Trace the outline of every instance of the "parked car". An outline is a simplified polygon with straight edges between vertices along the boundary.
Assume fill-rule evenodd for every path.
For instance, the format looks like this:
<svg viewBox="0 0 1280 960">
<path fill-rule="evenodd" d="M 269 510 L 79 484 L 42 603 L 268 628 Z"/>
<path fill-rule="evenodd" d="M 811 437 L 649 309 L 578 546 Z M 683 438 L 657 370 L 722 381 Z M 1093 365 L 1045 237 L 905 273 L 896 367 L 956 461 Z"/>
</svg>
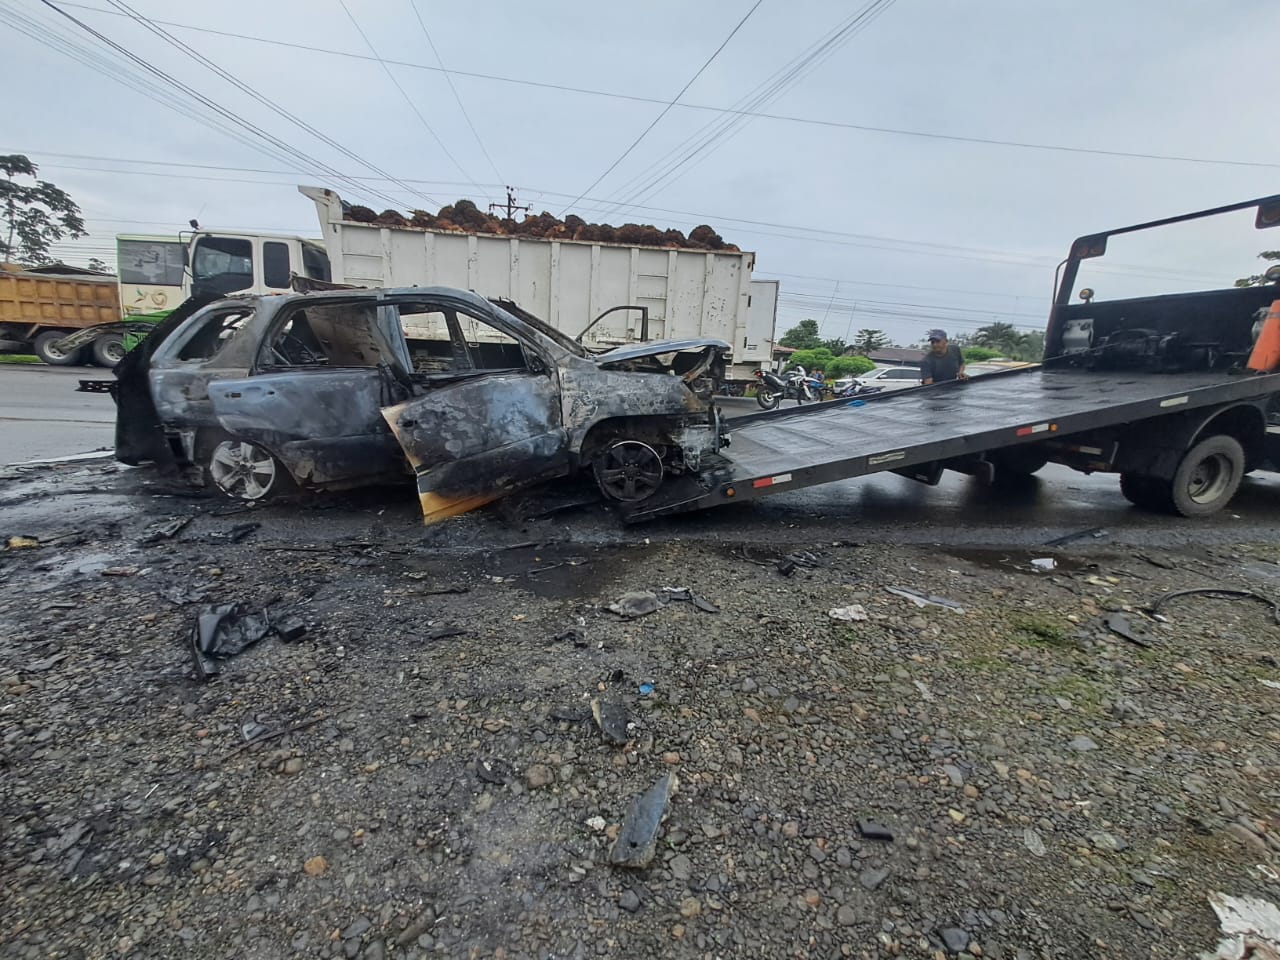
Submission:
<svg viewBox="0 0 1280 960">
<path fill-rule="evenodd" d="M 714 339 L 649 342 L 595 354 L 508 301 L 489 301 L 461 289 L 430 288 L 366 289 L 187 301 L 117 366 L 117 457 L 124 462 L 170 461 L 231 496 L 260 501 L 290 488 L 337 489 L 414 475 L 427 522 L 469 510 L 526 484 L 591 468 L 606 497 L 635 502 L 652 495 L 669 475 L 695 470 L 726 441 L 714 395 L 723 380 L 729 345 Z"/>
<path fill-rule="evenodd" d="M 898 366 L 878 367 L 864 374 L 857 375 L 856 379 L 865 385 L 882 387 L 886 392 L 919 386 L 921 381 L 921 373 L 918 367 Z"/>
</svg>

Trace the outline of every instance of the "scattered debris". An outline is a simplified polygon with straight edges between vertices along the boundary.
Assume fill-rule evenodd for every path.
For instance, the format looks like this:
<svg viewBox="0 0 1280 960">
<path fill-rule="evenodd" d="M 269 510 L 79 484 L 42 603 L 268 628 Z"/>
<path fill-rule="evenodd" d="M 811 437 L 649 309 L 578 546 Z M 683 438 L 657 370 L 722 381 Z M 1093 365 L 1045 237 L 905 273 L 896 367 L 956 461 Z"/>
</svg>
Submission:
<svg viewBox="0 0 1280 960">
<path fill-rule="evenodd" d="M 267 613 L 253 614 L 246 612 L 240 603 L 228 603 L 204 608 L 198 615 L 190 633 L 189 641 L 198 679 L 206 681 L 217 675 L 221 668 L 218 661 L 227 659 L 241 652 L 249 646 L 260 641 L 273 630 Z"/>
<path fill-rule="evenodd" d="M 625 704 L 613 701 L 604 701 L 594 697 L 591 702 L 591 713 L 597 725 L 607 740 L 618 745 L 625 744 L 628 739 L 629 714 Z"/>
<path fill-rule="evenodd" d="M 1032 567 L 1038 572 L 1046 572 L 1054 570 L 1057 566 L 1057 561 L 1050 556 L 1045 558 L 1035 558 L 1030 561 Z"/>
<path fill-rule="evenodd" d="M 930 689 L 925 682 L 918 680 L 914 680 L 914 685 L 920 693 L 924 702 L 935 702 L 936 700 Z"/>
<path fill-rule="evenodd" d="M 136 575 L 140 572 L 140 568 L 135 566 L 110 566 L 104 568 L 99 571 L 100 575 L 105 576 L 123 577 Z"/>
<path fill-rule="evenodd" d="M 587 646 L 587 641 L 582 631 L 576 628 L 571 628 L 556 635 L 551 639 L 555 642 L 564 642 L 571 643 L 576 648 L 582 649 Z"/>
<path fill-rule="evenodd" d="M 829 610 L 829 616 L 834 619 L 847 622 L 864 621 L 868 620 L 868 614 L 864 607 L 860 604 L 855 603 L 844 607 L 840 607 Z"/>
<path fill-rule="evenodd" d="M 1166 594 L 1155 601 L 1149 609 L 1150 614 L 1157 615 L 1165 604 L 1174 599 L 1187 596 L 1200 595 L 1216 597 L 1226 599 L 1254 599 L 1266 604 L 1271 608 L 1274 623 L 1280 624 L 1280 604 L 1275 600 L 1262 594 L 1248 590 L 1208 587 L 1188 589 L 1176 591 Z"/>
<path fill-rule="evenodd" d="M 434 641 L 454 637 L 466 635 L 471 631 L 456 625 L 450 624 L 444 624 L 430 629 L 426 635 L 426 639 Z"/>
<path fill-rule="evenodd" d="M 1135 630 L 1129 619 L 1125 614 L 1118 612 L 1111 612 L 1104 616 L 1102 621 L 1105 627 L 1113 633 L 1143 648 L 1149 648 L 1153 645 L 1150 640 L 1143 632 Z"/>
<path fill-rule="evenodd" d="M 668 772 L 643 794 L 633 798 L 617 838 L 609 851 L 609 861 L 615 865 L 638 869 L 646 867 L 653 859 L 656 852 L 657 833 L 666 812 L 669 798 L 677 790 L 678 782 L 676 774 Z"/>
<path fill-rule="evenodd" d="M 776 568 L 780 574 L 785 577 L 789 577 L 794 573 L 797 568 L 796 562 L 787 556 L 778 560 L 776 564 Z"/>
<path fill-rule="evenodd" d="M 316 725 L 325 719 L 325 715 L 322 714 L 298 723 L 261 734 L 231 750 L 221 761 L 225 762 L 234 756 L 259 744 L 284 737 L 293 733 L 302 731 Z"/>
<path fill-rule="evenodd" d="M 178 606 L 193 603 L 200 603 L 206 600 L 208 596 L 208 591 L 194 588 L 177 586 L 163 589 L 159 591 L 159 595 L 164 599 Z"/>
<path fill-rule="evenodd" d="M 227 530 L 208 534 L 207 539 L 214 542 L 221 542 L 238 543 L 242 541 L 261 527 L 261 522 L 246 522 L 234 525 Z"/>
<path fill-rule="evenodd" d="M 720 608 L 710 601 L 686 587 L 664 587 L 659 601 L 664 604 L 670 602 L 689 602 L 702 611 L 710 613 L 720 613 Z"/>
<path fill-rule="evenodd" d="M 1200 953 L 1200 960 L 1280 960 L 1280 909 L 1268 901 L 1250 897 L 1236 897 L 1215 891 L 1208 896 L 1209 903 L 1217 915 L 1224 938 L 1213 953 Z"/>
<path fill-rule="evenodd" d="M 859 833 L 863 839 L 874 840 L 886 842 L 894 842 L 894 833 L 887 827 L 873 820 L 867 819 L 861 819 L 856 823 Z"/>
<path fill-rule="evenodd" d="M 597 815 L 590 818 L 586 821 L 586 826 L 595 833 L 600 833 L 604 831 L 607 825 L 605 819 L 601 816 Z"/>
<path fill-rule="evenodd" d="M 287 643 L 296 641 L 307 634 L 307 627 L 304 621 L 298 617 L 289 617 L 274 624 L 275 631 L 280 639 Z"/>
<path fill-rule="evenodd" d="M 1036 857 L 1043 857 L 1047 851 L 1043 841 L 1038 832 L 1034 828 L 1028 827 L 1023 830 L 1023 839 L 1025 847 Z"/>
<path fill-rule="evenodd" d="M 319 855 L 310 858 L 304 863 L 303 867 L 304 873 L 312 877 L 318 877 L 327 871 L 328 867 L 328 862 L 324 857 Z"/>
<path fill-rule="evenodd" d="M 1273 689 L 1280 689 L 1280 681 L 1276 681 L 1262 678 L 1259 678 L 1258 682 L 1263 685 Z"/>
<path fill-rule="evenodd" d="M 491 759 L 480 759 L 476 761 L 476 772 L 478 779 L 486 783 L 496 785 L 504 785 L 515 779 L 515 772 L 511 765 L 502 760 L 495 758 Z"/>
<path fill-rule="evenodd" d="M 436 586 L 422 586 L 415 588 L 412 592 L 421 595 L 431 595 L 464 594 L 470 592 L 470 587 L 459 583 L 455 583 Z"/>
<path fill-rule="evenodd" d="M 1168 561 L 1153 556 L 1148 554 L 1134 554 L 1135 558 L 1142 560 L 1151 565 L 1161 569 L 1169 570 L 1173 570 L 1177 569 L 1176 565 Z"/>
<path fill-rule="evenodd" d="M 243 722 L 241 726 L 241 731 L 242 737 L 245 742 L 250 742 L 269 732 L 269 728 L 255 719 Z"/>
<path fill-rule="evenodd" d="M 1100 539 L 1108 535 L 1108 531 L 1103 528 L 1092 528 L 1075 532 L 1044 542 L 1044 546 L 1059 546 L 1064 545 L 1089 537 L 1096 539 Z"/>
<path fill-rule="evenodd" d="M 25 549 L 32 549 L 40 546 L 40 542 L 37 538 L 25 536 L 10 536 L 6 543 L 7 548 L 12 550 Z"/>
<path fill-rule="evenodd" d="M 652 694 L 656 687 L 655 683 L 651 681 L 645 681 L 638 685 L 638 691 L 641 696 L 648 696 Z"/>
<path fill-rule="evenodd" d="M 632 619 L 647 615 L 657 611 L 660 607 L 657 595 L 650 591 L 632 591 L 623 594 L 616 602 L 606 607 L 609 611 L 625 618 Z"/>
<path fill-rule="evenodd" d="M 911 588 L 890 586 L 884 588 L 891 594 L 910 600 L 919 608 L 924 608 L 928 606 L 937 606 L 961 614 L 965 613 L 963 607 L 953 601 L 937 596 L 923 594 Z"/>
<path fill-rule="evenodd" d="M 139 542 L 142 545 L 151 545 L 166 540 L 171 539 L 184 529 L 191 521 L 191 516 L 177 517 L 155 523 L 148 527 Z"/>
</svg>

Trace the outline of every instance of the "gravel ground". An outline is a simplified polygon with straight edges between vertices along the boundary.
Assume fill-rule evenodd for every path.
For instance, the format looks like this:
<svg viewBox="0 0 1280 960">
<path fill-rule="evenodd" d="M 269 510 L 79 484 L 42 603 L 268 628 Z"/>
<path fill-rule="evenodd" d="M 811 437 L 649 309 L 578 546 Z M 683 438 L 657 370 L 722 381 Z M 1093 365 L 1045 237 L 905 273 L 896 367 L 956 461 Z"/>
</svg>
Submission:
<svg viewBox="0 0 1280 960">
<path fill-rule="evenodd" d="M 684 540 L 627 528 L 601 540 L 595 506 L 528 521 L 508 506 L 425 529 L 372 498 L 236 512 L 217 502 L 164 495 L 164 486 L 71 466 L 36 479 L 131 496 L 38 522 L 20 511 L 38 482 L 28 470 L 0 480 L 2 534 L 35 536 L 40 545 L 0 552 L 0 854 L 4 921 L 0 957 L 938 957 L 1195 957 L 1218 941 L 1210 891 L 1278 899 L 1280 708 L 1279 630 L 1266 603 L 1199 596 L 1173 600 L 1156 620 L 1142 612 L 1165 591 L 1210 585 L 1276 591 L 1280 546 L 1259 544 L 1140 554 L 1082 542 L 1030 552 L 827 541 Z M 272 636 L 226 662 L 214 682 L 195 681 L 188 636 L 202 598 L 301 616 L 309 632 L 291 643 Z M 634 798 L 670 772 L 677 781 L 649 866 L 613 866 L 609 852 Z M 630 621 L 606 609 L 625 592 L 683 587 L 709 604 L 672 600 Z M 592 699 L 629 717 L 624 744 L 610 743 L 592 717 Z M 1126 641 L 1102 624 L 1108 612 L 1123 610 L 1148 647 Z M 885 588 L 910 587 L 964 606 L 920 608 Z M 154 522 L 191 517 L 173 537 L 143 544 Z M 828 611 L 859 604 L 867 620 L 839 622 Z M 790 552 L 800 561 L 788 577 L 773 561 Z M 1037 557 L 1055 557 L 1055 570 L 1035 572 Z"/>
</svg>

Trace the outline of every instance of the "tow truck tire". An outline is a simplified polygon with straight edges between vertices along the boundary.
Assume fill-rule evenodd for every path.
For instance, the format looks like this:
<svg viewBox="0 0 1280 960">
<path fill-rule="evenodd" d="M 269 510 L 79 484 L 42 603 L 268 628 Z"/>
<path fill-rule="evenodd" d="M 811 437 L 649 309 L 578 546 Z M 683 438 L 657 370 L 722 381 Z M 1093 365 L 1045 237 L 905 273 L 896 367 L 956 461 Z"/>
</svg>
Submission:
<svg viewBox="0 0 1280 960">
<path fill-rule="evenodd" d="M 1031 477 L 1048 463 L 1048 456 L 1036 449 L 1023 447 L 1015 447 L 998 451 L 990 457 L 996 469 L 996 480 Z"/>
<path fill-rule="evenodd" d="M 1173 510 L 1185 517 L 1206 516 L 1218 511 L 1230 501 L 1238 489 L 1246 468 L 1246 456 L 1240 443 L 1232 437 L 1218 434 L 1201 441 L 1189 450 L 1180 463 L 1173 477 L 1170 493 L 1170 502 Z"/>
<path fill-rule="evenodd" d="M 223 495 L 231 499 L 255 503 L 269 501 L 293 489 L 293 480 L 287 469 L 270 451 L 258 444 L 222 433 L 211 433 L 201 439 L 199 460 L 207 483 Z"/>
<path fill-rule="evenodd" d="M 1170 512 L 1172 508 L 1168 492 L 1168 482 L 1136 473 L 1125 472 L 1120 475 L 1120 489 L 1123 496 L 1137 507 L 1158 512 Z"/>
<path fill-rule="evenodd" d="M 93 341 L 92 348 L 93 360 L 100 366 L 112 369 L 121 361 L 126 353 L 123 336 L 118 334 L 107 334 Z"/>
<path fill-rule="evenodd" d="M 68 352 L 63 352 L 52 345 L 68 335 L 65 331 L 50 330 L 43 332 L 36 337 L 33 346 L 34 353 L 45 364 L 53 366 L 66 366 L 73 365 L 79 362 L 81 350 L 75 350 Z"/>
</svg>

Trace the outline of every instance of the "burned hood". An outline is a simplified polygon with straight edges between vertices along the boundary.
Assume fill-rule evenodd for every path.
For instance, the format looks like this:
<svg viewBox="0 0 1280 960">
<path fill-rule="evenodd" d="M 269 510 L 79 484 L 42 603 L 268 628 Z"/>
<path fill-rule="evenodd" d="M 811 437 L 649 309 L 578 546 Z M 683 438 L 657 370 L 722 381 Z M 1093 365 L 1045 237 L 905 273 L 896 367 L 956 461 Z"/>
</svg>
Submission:
<svg viewBox="0 0 1280 960">
<path fill-rule="evenodd" d="M 728 343 L 714 338 L 695 338 L 689 339 L 653 341 L 620 347 L 591 357 L 592 361 L 599 365 L 606 365 L 657 356 L 675 352 L 713 348 L 725 353 L 732 349 Z"/>
</svg>

